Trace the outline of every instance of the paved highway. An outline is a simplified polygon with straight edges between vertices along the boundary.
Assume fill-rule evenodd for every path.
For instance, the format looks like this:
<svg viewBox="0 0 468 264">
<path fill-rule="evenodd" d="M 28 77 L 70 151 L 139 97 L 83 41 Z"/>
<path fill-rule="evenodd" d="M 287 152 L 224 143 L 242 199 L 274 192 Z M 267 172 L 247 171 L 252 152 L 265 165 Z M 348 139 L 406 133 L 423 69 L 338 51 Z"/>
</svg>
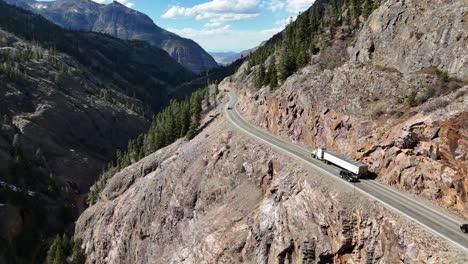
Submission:
<svg viewBox="0 0 468 264">
<path fill-rule="evenodd" d="M 354 185 L 356 190 L 378 201 L 388 208 L 399 213 L 464 250 L 468 253 L 468 234 L 462 233 L 459 227 L 461 223 L 455 217 L 447 215 L 436 209 L 417 201 L 413 198 L 403 193 L 398 192 L 374 180 L 362 180 Z M 226 118 L 238 129 L 250 136 L 269 145 L 282 152 L 294 158 L 302 160 L 326 175 L 333 177 L 345 184 L 352 186 L 349 182 L 342 180 L 339 176 L 340 169 L 334 166 L 325 164 L 311 157 L 311 151 L 297 145 L 274 136 L 248 123 L 239 113 L 236 108 L 238 97 L 233 92 L 229 92 L 230 101 L 225 107 Z"/>
</svg>

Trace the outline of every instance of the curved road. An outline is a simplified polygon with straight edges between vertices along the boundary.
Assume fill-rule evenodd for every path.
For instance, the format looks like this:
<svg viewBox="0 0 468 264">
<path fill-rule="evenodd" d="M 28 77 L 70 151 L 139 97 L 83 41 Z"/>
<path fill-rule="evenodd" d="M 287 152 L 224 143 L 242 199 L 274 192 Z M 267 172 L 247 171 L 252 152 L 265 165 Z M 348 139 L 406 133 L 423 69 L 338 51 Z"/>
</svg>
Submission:
<svg viewBox="0 0 468 264">
<path fill-rule="evenodd" d="M 438 235 L 468 252 L 468 234 L 462 233 L 459 227 L 461 223 L 452 217 L 417 201 L 413 198 L 405 194 L 396 191 L 374 180 L 363 180 L 354 184 L 355 190 L 360 192 L 383 204 L 385 206 L 399 213 L 415 222 L 437 235 Z M 327 165 L 311 157 L 311 151 L 297 145 L 274 136 L 248 123 L 239 113 L 236 108 L 238 97 L 233 93 L 229 91 L 230 101 L 225 107 L 225 114 L 227 119 L 238 129 L 250 136 L 269 145 L 278 150 L 296 159 L 299 159 L 309 164 L 313 168 L 343 183 L 353 187 L 351 183 L 343 180 L 339 177 L 339 173 L 340 169 L 331 165 Z"/>
</svg>

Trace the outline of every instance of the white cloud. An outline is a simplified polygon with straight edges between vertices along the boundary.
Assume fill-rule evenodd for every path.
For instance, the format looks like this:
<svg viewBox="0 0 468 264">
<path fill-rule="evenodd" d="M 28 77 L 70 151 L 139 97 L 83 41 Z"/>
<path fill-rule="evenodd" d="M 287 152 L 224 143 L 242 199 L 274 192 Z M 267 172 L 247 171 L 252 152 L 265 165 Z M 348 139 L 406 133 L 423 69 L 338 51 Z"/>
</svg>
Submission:
<svg viewBox="0 0 468 264">
<path fill-rule="evenodd" d="M 129 8 L 133 8 L 135 5 L 134 3 L 128 0 L 115 0 L 118 2 L 124 5 Z M 113 2 L 113 0 L 93 0 L 93 1 L 98 3 L 101 4 L 108 4 Z"/>
<path fill-rule="evenodd" d="M 293 21 L 298 17 L 296 16 L 287 18 L 279 20 L 278 20 L 274 23 L 277 25 L 284 28 L 287 25 L 292 21 Z"/>
<path fill-rule="evenodd" d="M 316 1 L 314 0 L 287 0 L 287 10 L 292 13 L 297 13 L 303 11 L 304 11 L 310 7 Z"/>
<path fill-rule="evenodd" d="M 219 26 L 228 22 L 249 19 L 259 16 L 259 5 L 262 0 L 212 0 L 192 7 L 171 6 L 162 16 L 162 18 L 174 19 L 179 18 L 194 18 L 197 20 L 208 20 L 207 26 L 212 27 Z"/>
<path fill-rule="evenodd" d="M 284 29 L 284 26 L 257 31 L 255 30 L 234 30 L 229 24 L 221 27 L 215 28 L 193 29 L 194 28 L 174 29 L 168 29 L 168 30 L 184 37 L 192 39 L 201 45 L 204 49 L 212 51 L 240 51 L 252 48 L 259 45 L 263 41 L 267 40 L 277 33 Z"/>
<path fill-rule="evenodd" d="M 285 9 L 287 11 L 294 14 L 307 10 L 315 1 L 315 0 L 270 0 L 267 4 L 268 9 L 272 10 L 274 12 Z"/>
<path fill-rule="evenodd" d="M 291 19 L 296 19 L 298 13 L 307 10 L 316 0 L 205 0 L 204 3 L 192 6 L 182 6 L 179 4 L 170 7 L 161 17 L 167 19 L 191 18 L 200 21 L 205 21 L 204 25 L 201 29 L 191 27 L 179 29 L 175 28 L 168 30 L 187 38 L 193 39 L 206 49 L 212 51 L 239 51 L 252 48 L 267 40 L 277 33 L 284 29 Z M 267 10 L 274 12 L 281 12 L 281 17 L 289 13 L 291 18 L 287 18 L 276 21 L 269 29 L 259 30 L 233 29 L 229 24 L 230 22 L 255 18 Z"/>
<path fill-rule="evenodd" d="M 285 6 L 286 3 L 284 1 L 280 0 L 270 0 L 272 1 L 268 4 L 268 8 L 274 12 L 279 11 L 277 10 L 282 10 Z"/>
</svg>

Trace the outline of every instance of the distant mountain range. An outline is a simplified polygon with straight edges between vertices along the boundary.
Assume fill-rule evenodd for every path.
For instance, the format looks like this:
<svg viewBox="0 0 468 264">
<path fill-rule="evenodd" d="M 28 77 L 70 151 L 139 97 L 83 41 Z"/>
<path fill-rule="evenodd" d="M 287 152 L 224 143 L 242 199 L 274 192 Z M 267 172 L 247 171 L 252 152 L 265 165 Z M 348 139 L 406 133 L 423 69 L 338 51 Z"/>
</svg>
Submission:
<svg viewBox="0 0 468 264">
<path fill-rule="evenodd" d="M 215 60 L 218 64 L 225 66 L 229 65 L 241 58 L 247 57 L 249 54 L 253 52 L 266 43 L 266 40 L 256 47 L 240 52 L 209 52 L 209 53 Z"/>
<path fill-rule="evenodd" d="M 215 60 L 218 64 L 223 65 L 228 65 L 240 58 L 242 57 L 242 53 L 230 52 L 209 52 L 209 53 Z"/>
<path fill-rule="evenodd" d="M 208 70 L 217 67 L 217 63 L 205 50 L 192 40 L 184 38 L 158 27 L 147 15 L 126 7 L 118 2 L 114 2 L 106 5 L 97 3 L 90 0 L 58 0 L 50 2 L 46 2 L 30 0 L 5 0 L 9 3 L 42 15 L 54 23 L 68 29 L 90 31 L 109 34 L 118 38 L 140 40 L 146 41 L 153 45 L 161 48 L 170 54 L 172 58 L 188 69 L 196 73 L 200 73 Z"/>
</svg>

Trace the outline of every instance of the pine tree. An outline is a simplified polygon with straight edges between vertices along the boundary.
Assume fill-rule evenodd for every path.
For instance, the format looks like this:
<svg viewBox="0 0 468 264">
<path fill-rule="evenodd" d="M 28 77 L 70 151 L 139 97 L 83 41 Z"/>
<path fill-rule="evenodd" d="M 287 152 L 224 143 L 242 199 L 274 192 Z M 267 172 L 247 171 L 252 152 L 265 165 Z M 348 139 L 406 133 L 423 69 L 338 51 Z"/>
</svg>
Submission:
<svg viewBox="0 0 468 264">
<path fill-rule="evenodd" d="M 345 14 L 344 23 L 346 26 L 350 26 L 351 24 L 351 5 L 349 3 L 350 0 L 346 0 L 344 6 L 345 12 L 344 10 Z"/>
<path fill-rule="evenodd" d="M 86 258 L 81 248 L 81 240 L 77 239 L 75 239 L 73 243 L 72 254 L 72 264 L 84 264 L 86 259 Z"/>
<path fill-rule="evenodd" d="M 208 87 L 206 90 L 205 88 L 205 105 L 207 109 L 209 109 L 211 105 L 210 102 L 210 92 Z"/>
<path fill-rule="evenodd" d="M 66 264 L 66 256 L 65 252 L 68 247 L 69 249 L 69 244 L 68 244 L 64 247 L 64 243 L 59 235 L 57 235 L 55 239 L 53 241 L 47 253 L 46 262 L 48 264 Z M 67 241 L 64 242 L 66 242 L 69 240 L 66 237 Z"/>
<path fill-rule="evenodd" d="M 308 55 L 304 47 L 301 47 L 299 51 L 296 56 L 296 64 L 298 68 L 301 68 L 307 65 L 309 61 Z"/>
<path fill-rule="evenodd" d="M 70 240 L 65 232 L 62 237 L 61 246 L 64 251 L 65 255 L 67 255 L 71 252 L 69 252 L 70 246 Z"/>
<path fill-rule="evenodd" d="M 195 136 L 198 129 L 200 125 L 200 119 L 202 110 L 201 105 L 202 99 L 201 101 L 201 96 L 199 91 L 198 91 L 194 93 L 190 99 L 190 108 L 191 118 L 189 128 L 187 134 L 187 138 L 191 139 Z"/>
<path fill-rule="evenodd" d="M 263 63 L 261 63 L 258 67 L 256 71 L 255 86 L 258 89 L 260 89 L 263 85 L 265 81 L 265 69 Z"/>
<path fill-rule="evenodd" d="M 296 63 L 294 58 L 291 53 L 288 49 L 283 49 L 280 60 L 279 69 L 280 80 L 284 81 L 295 72 L 296 68 Z"/>
<path fill-rule="evenodd" d="M 182 137 L 186 135 L 188 131 L 190 124 L 190 114 L 189 101 L 187 98 L 185 101 L 181 103 L 182 110 L 180 111 L 179 116 L 179 121 L 181 125 L 181 130 L 179 136 L 180 137 Z"/>
<path fill-rule="evenodd" d="M 276 66 L 276 57 L 273 55 L 270 60 L 268 68 L 268 74 L 269 84 L 270 88 L 275 88 L 278 84 L 278 80 Z"/>
<path fill-rule="evenodd" d="M 187 133 L 187 138 L 190 139 L 194 138 L 194 136 L 195 136 L 199 126 L 199 121 L 198 121 L 196 116 L 192 116 L 191 118 L 191 122 Z"/>
<path fill-rule="evenodd" d="M 353 21 L 361 15 L 361 0 L 351 0 L 351 4 L 352 14 L 351 14 Z"/>
<path fill-rule="evenodd" d="M 59 249 L 60 251 L 61 243 L 61 239 L 59 235 L 57 235 L 55 239 L 53 241 L 47 253 L 46 262 L 48 264 L 53 264 L 55 263 L 56 253 Z"/>
<path fill-rule="evenodd" d="M 372 12 L 373 11 L 373 7 L 374 5 L 371 0 L 365 0 L 362 13 L 365 18 L 368 18 Z"/>
<path fill-rule="evenodd" d="M 66 260 L 66 256 L 65 256 L 63 248 L 59 247 L 59 248 L 56 252 L 54 262 L 52 263 L 57 264 L 67 264 Z"/>
<path fill-rule="evenodd" d="M 117 149 L 116 154 L 116 158 L 117 170 L 120 171 L 122 169 L 123 165 L 122 153 L 120 149 Z"/>
</svg>

